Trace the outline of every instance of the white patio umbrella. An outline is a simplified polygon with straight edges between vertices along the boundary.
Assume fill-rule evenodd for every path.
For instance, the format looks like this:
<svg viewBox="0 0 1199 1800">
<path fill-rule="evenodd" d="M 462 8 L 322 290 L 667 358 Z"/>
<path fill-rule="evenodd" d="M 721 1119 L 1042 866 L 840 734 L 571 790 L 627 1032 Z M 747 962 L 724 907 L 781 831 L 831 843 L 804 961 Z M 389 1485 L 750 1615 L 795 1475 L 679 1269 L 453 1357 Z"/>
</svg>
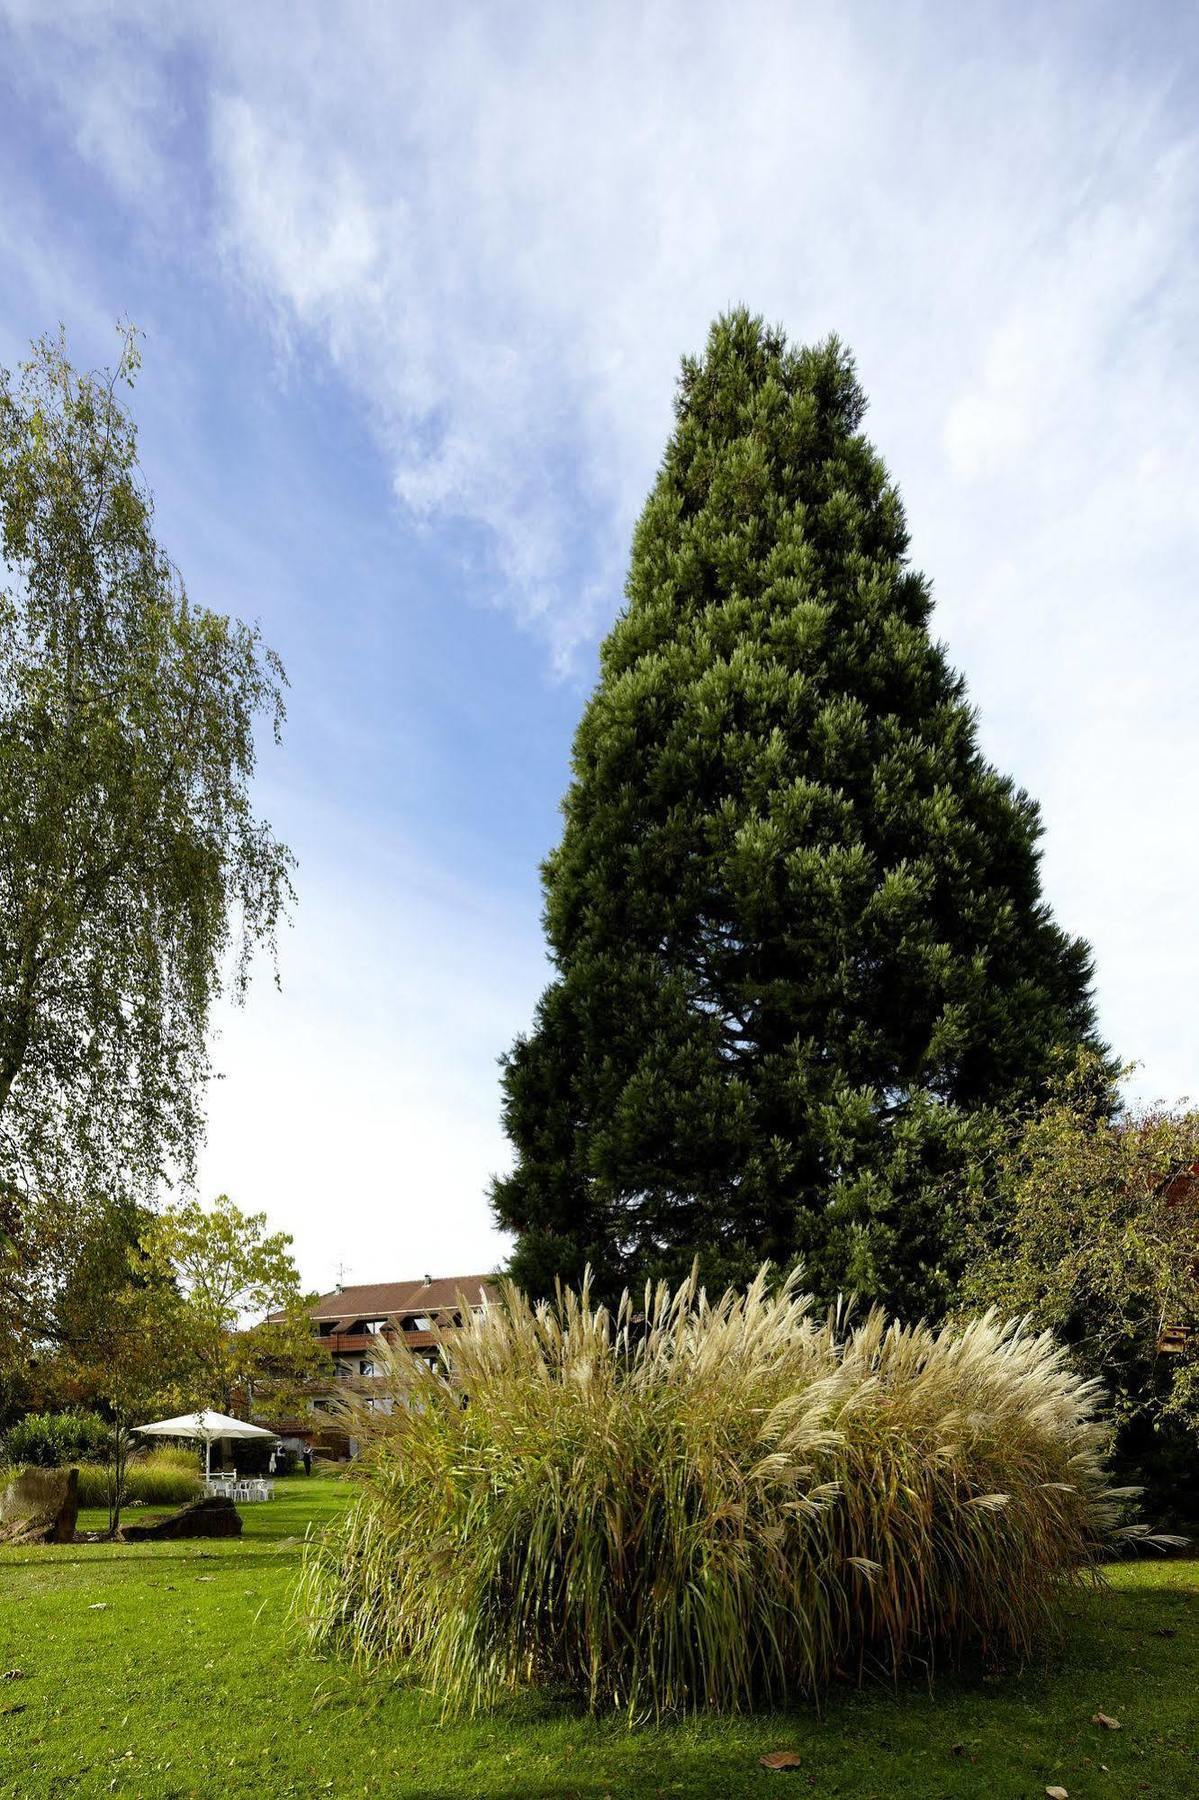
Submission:
<svg viewBox="0 0 1199 1800">
<path fill-rule="evenodd" d="M 197 1439 L 204 1441 L 206 1454 L 206 1478 L 210 1472 L 211 1444 L 220 1439 L 276 1438 L 277 1434 L 264 1428 L 212 1411 L 201 1411 L 192 1414 L 155 1422 L 134 1429 L 138 1434 Z"/>
</svg>

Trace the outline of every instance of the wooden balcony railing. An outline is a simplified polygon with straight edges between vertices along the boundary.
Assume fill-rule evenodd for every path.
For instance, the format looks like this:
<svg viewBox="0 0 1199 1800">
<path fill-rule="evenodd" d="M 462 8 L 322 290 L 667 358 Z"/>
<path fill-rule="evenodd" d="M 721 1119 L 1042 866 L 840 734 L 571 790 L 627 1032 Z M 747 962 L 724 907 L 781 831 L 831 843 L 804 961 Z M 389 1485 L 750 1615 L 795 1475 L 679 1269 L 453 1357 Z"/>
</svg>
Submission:
<svg viewBox="0 0 1199 1800">
<path fill-rule="evenodd" d="M 381 1333 L 356 1333 L 336 1332 L 320 1335 L 319 1341 L 331 1355 L 356 1354 L 369 1356 L 380 1351 L 382 1342 L 395 1343 L 412 1350 L 430 1347 L 439 1341 L 438 1333 L 429 1331 L 387 1330 Z"/>
</svg>

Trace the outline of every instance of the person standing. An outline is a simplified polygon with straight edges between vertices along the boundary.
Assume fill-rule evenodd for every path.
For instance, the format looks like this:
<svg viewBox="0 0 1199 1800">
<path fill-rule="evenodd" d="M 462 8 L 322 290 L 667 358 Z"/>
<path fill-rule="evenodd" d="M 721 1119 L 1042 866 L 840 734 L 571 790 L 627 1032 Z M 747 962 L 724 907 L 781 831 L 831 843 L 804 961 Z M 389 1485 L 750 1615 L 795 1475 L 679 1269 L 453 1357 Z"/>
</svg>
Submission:
<svg viewBox="0 0 1199 1800">
<path fill-rule="evenodd" d="M 312 1452 L 310 1444 L 305 1446 L 302 1453 L 302 1457 L 305 1475 L 310 1477 L 312 1466 Z"/>
</svg>

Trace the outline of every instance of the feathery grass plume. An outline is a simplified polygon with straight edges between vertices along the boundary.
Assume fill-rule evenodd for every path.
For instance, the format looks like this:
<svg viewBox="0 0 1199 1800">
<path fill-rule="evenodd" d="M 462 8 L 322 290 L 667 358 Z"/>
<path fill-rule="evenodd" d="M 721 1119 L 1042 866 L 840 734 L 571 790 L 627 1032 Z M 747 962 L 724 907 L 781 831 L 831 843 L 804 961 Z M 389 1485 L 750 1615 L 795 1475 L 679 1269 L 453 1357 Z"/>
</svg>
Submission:
<svg viewBox="0 0 1199 1800">
<path fill-rule="evenodd" d="M 533 1308 L 516 1289 L 444 1341 L 440 1372 L 397 1347 L 385 1358 L 386 1412 L 361 1396 L 349 1402 L 364 1450 L 361 1495 L 340 1527 L 309 1546 L 295 1607 L 318 1648 L 391 1664 L 454 1710 L 483 1708 L 529 1683 L 567 1690 L 594 1707 L 623 1707 L 631 1716 L 776 1703 L 817 1691 L 837 1673 L 900 1669 L 942 1653 L 1028 1654 L 1053 1626 L 1064 1584 L 1093 1578 L 1119 1536 L 1128 1494 L 1106 1486 L 1096 1385 L 1077 1376 L 1052 1340 L 986 1315 L 957 1333 L 896 1325 L 874 1311 L 855 1326 L 843 1313 L 816 1319 L 795 1274 L 772 1292 L 765 1268 L 747 1291 L 709 1301 L 694 1277 L 674 1291 L 647 1288 L 640 1314 L 626 1295 L 614 1314 L 592 1302 L 586 1285 Z"/>
<path fill-rule="evenodd" d="M 179 1506 L 198 1498 L 202 1490 L 198 1460 L 194 1451 L 182 1451 L 166 1446 L 159 1447 L 131 1458 L 126 1469 L 125 1504 L 169 1505 Z M 79 1468 L 78 1496 L 80 1507 L 108 1507 L 110 1471 L 106 1464 L 80 1463 Z"/>
</svg>

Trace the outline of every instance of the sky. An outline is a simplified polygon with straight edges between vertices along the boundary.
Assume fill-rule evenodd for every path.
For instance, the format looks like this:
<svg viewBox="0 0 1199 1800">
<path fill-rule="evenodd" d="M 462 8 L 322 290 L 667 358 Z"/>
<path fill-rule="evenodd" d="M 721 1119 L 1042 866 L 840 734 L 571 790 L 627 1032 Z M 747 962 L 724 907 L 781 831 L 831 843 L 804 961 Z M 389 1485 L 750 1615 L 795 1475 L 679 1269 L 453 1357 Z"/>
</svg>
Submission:
<svg viewBox="0 0 1199 1800">
<path fill-rule="evenodd" d="M 485 1193 L 510 1156 L 499 1125 L 498 1063 L 546 983 L 537 864 L 557 838 L 572 733 L 621 598 L 630 532 L 667 438 L 679 356 L 701 349 L 712 316 L 742 302 L 805 342 L 835 331 L 852 347 L 871 405 L 866 424 L 905 497 L 916 562 L 934 582 L 936 627 L 977 703 L 983 749 L 1043 804 L 1045 889 L 1060 921 L 1094 945 L 1101 1024 L 1145 1097 L 1196 1095 L 1199 706 L 1199 455 L 1198 14 L 1187 6 L 684 0 L 356 5 L 0 0 L 0 364 L 61 321 L 77 361 L 110 363 L 121 318 L 145 333 L 135 407 L 160 536 L 198 602 L 260 622 L 291 677 L 285 745 L 261 747 L 257 802 L 299 857 L 295 919 L 241 1011 L 221 1011 L 201 1195 L 223 1192 L 290 1232 L 308 1285 L 483 1272 L 505 1254 Z"/>
</svg>

